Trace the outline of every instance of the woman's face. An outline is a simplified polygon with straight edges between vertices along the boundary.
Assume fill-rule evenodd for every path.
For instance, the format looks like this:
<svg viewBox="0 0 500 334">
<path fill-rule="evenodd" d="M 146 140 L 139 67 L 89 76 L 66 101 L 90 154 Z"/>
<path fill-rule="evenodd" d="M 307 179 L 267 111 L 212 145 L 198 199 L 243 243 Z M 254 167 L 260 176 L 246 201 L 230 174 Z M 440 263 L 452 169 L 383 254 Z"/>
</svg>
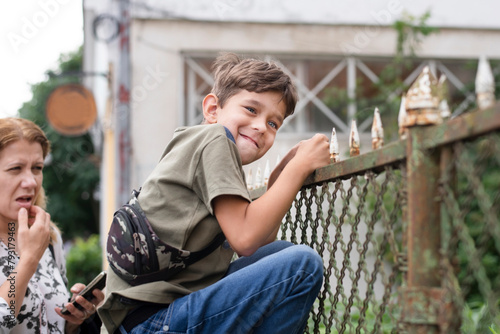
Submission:
<svg viewBox="0 0 500 334">
<path fill-rule="evenodd" d="M 24 139 L 12 143 L 5 147 L 0 153 L 0 221 L 6 223 L 13 221 L 17 221 L 18 211 L 23 207 L 29 209 L 34 202 L 42 186 L 44 161 L 42 147 L 38 142 L 30 143 Z"/>
</svg>

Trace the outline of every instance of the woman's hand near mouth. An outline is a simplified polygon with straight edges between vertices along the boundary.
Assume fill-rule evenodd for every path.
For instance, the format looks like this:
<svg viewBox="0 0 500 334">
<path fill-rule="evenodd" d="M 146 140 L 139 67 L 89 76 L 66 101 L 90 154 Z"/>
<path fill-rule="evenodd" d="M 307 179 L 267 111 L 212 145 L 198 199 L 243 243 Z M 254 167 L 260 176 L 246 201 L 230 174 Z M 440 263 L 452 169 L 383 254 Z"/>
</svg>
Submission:
<svg viewBox="0 0 500 334">
<path fill-rule="evenodd" d="M 0 288 L 0 292 L 9 305 L 14 305 L 14 315 L 16 316 L 20 312 L 30 279 L 36 271 L 39 264 L 40 260 L 47 249 L 50 237 L 50 215 L 38 206 L 31 206 L 29 213 L 35 216 L 29 228 L 28 215 L 28 210 L 22 206 L 18 213 L 18 219 L 16 224 L 17 234 L 13 236 L 9 235 L 9 250 L 13 244 L 15 247 L 19 260 L 15 268 L 10 270 L 10 277 L 13 277 L 13 283 L 7 284 L 3 284 Z M 9 288 L 16 292 L 14 293 L 5 292 Z M 14 284 L 13 289 L 10 284 Z"/>
<path fill-rule="evenodd" d="M 20 208 L 18 215 L 18 251 L 21 258 L 23 254 L 29 254 L 30 258 L 38 263 L 38 262 L 47 248 L 50 238 L 50 214 L 49 214 L 39 207 L 32 205 L 29 211 L 24 208 Z M 34 217 L 29 219 L 28 215 Z"/>
</svg>

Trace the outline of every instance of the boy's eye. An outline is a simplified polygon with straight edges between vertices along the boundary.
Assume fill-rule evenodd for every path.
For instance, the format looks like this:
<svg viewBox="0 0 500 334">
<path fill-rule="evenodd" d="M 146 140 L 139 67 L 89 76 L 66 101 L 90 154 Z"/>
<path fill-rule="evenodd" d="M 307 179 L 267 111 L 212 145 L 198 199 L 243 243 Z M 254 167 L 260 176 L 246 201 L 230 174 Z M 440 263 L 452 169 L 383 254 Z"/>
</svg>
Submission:
<svg viewBox="0 0 500 334">
<path fill-rule="evenodd" d="M 250 107 L 245 107 L 246 109 L 252 113 L 256 113 L 256 110 L 254 108 Z"/>
<path fill-rule="evenodd" d="M 269 121 L 268 124 L 272 127 L 276 129 L 278 128 L 278 126 L 275 122 Z"/>
</svg>

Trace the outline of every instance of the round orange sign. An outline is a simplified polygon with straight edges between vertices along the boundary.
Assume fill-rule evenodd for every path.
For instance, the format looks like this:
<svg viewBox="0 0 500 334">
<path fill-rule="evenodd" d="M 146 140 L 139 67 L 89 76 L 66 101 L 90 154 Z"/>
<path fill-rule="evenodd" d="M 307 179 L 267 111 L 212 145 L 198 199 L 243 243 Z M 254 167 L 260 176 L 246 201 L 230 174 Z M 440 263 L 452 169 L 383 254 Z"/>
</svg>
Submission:
<svg viewBox="0 0 500 334">
<path fill-rule="evenodd" d="M 95 101 L 92 93 L 80 84 L 68 84 L 57 87 L 50 95 L 46 104 L 46 117 L 52 127 L 58 132 L 63 135 L 70 136 L 76 136 L 81 135 L 87 132 L 97 119 L 97 114 Z"/>
</svg>

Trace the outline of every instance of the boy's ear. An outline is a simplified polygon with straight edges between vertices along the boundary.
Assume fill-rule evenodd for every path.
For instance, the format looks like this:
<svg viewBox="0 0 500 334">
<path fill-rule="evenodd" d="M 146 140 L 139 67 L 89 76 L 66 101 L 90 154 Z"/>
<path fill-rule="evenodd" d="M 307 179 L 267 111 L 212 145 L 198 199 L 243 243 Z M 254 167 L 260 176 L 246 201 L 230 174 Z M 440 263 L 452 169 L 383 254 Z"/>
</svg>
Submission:
<svg viewBox="0 0 500 334">
<path fill-rule="evenodd" d="M 212 124 L 218 123 L 217 122 L 218 100 L 217 96 L 211 93 L 207 95 L 206 95 L 204 99 L 202 104 L 205 123 Z"/>
</svg>

